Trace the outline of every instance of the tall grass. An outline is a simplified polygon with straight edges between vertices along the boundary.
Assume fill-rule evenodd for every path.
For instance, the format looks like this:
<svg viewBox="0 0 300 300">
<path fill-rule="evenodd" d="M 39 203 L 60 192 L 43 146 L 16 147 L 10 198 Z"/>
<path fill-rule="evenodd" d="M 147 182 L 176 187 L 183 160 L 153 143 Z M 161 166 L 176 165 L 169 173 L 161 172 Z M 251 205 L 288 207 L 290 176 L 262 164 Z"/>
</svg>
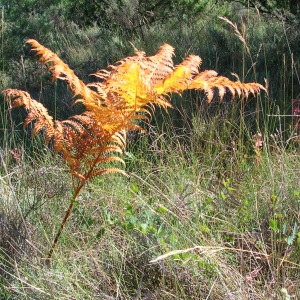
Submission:
<svg viewBox="0 0 300 300">
<path fill-rule="evenodd" d="M 38 142 L 31 144 L 31 152 L 23 142 L 23 138 L 5 113 L 1 113 L 3 139 L 0 154 L 0 195 L 0 299 L 245 299 L 296 299 L 300 297 L 299 270 L 300 224 L 299 153 L 291 118 L 282 116 L 290 113 L 290 99 L 297 96 L 299 89 L 295 67 L 297 56 L 285 49 L 292 48 L 295 41 L 294 33 L 277 21 L 265 22 L 262 16 L 252 13 L 241 19 L 232 19 L 245 43 L 241 43 L 233 27 L 222 20 L 199 20 L 176 27 L 175 22 L 150 28 L 143 32 L 143 38 L 133 35 L 131 43 L 150 52 L 159 44 L 167 42 L 182 50 L 182 57 L 188 52 L 195 52 L 204 58 L 203 68 L 217 68 L 222 74 L 232 70 L 247 80 L 253 78 L 262 82 L 265 77 L 269 82 L 269 96 L 251 100 L 247 103 L 226 101 L 207 105 L 202 94 L 192 93 L 183 95 L 183 99 L 174 99 L 175 109 L 167 114 L 157 114 L 151 125 L 147 127 L 148 135 L 138 134 L 129 137 L 129 147 L 125 155 L 129 179 L 116 175 L 99 178 L 89 184 L 83 193 L 72 218 L 66 227 L 51 266 L 44 265 L 45 256 L 70 197 L 69 176 L 59 158 L 54 156 Z M 72 68 L 85 74 L 129 54 L 130 47 L 121 35 L 95 27 L 84 30 L 67 24 L 64 31 L 54 32 L 51 48 L 55 45 L 67 50 L 65 54 Z M 44 96 L 51 95 L 46 101 L 58 100 L 52 109 L 64 114 L 58 106 L 68 98 L 59 85 L 54 92 L 42 82 L 35 83 L 31 67 L 32 63 L 29 58 L 24 61 L 27 87 Z M 263 145 L 257 147 L 254 135 L 262 133 Z"/>
<path fill-rule="evenodd" d="M 77 299 L 88 298 L 143 299 L 150 296 L 154 299 L 217 299 L 224 297 L 231 299 L 255 299 L 278 298 L 282 287 L 286 288 L 291 295 L 298 296 L 299 286 L 297 278 L 299 270 L 297 259 L 299 254 L 298 237 L 299 191 L 298 182 L 299 170 L 297 154 L 278 147 L 276 152 L 263 149 L 258 163 L 252 158 L 227 159 L 227 168 L 223 168 L 220 163 L 221 151 L 207 151 L 205 158 L 191 152 L 183 155 L 167 137 L 155 136 L 159 140 L 160 152 L 157 148 L 157 139 L 146 150 L 127 159 L 137 160 L 131 168 L 130 180 L 117 176 L 112 176 L 99 179 L 89 186 L 75 210 L 73 218 L 67 227 L 51 267 L 45 267 L 43 262 L 44 256 L 61 215 L 64 211 L 63 202 L 68 202 L 68 187 L 64 187 L 59 194 L 58 187 L 52 189 L 56 182 L 61 185 L 62 170 L 45 163 L 43 174 L 31 167 L 29 175 L 21 168 L 22 180 L 18 173 L 12 175 L 12 188 L 18 196 L 23 216 L 28 212 L 25 219 L 26 237 L 20 250 L 14 244 L 15 256 L 7 258 L 4 250 L 11 245 L 8 241 L 3 246 L 1 269 L 3 276 L 3 295 L 9 295 L 14 299 L 67 299 L 71 297 Z M 46 181 L 35 190 L 29 176 L 38 176 L 40 183 Z M 1 229 L 4 233 L 12 225 L 2 218 Z M 180 250 L 154 263 L 149 261 L 175 250 Z M 222 149 L 223 145 L 219 140 L 213 145 Z M 9 218 L 8 210 L 13 210 L 11 204 L 4 208 Z M 12 236 L 16 242 L 19 232 Z M 56 193 L 52 198 L 49 194 L 51 190 Z M 159 155 L 159 159 L 151 160 L 155 155 Z M 32 207 L 32 203 L 40 204 Z M 170 135 L 172 140 L 177 137 Z"/>
</svg>

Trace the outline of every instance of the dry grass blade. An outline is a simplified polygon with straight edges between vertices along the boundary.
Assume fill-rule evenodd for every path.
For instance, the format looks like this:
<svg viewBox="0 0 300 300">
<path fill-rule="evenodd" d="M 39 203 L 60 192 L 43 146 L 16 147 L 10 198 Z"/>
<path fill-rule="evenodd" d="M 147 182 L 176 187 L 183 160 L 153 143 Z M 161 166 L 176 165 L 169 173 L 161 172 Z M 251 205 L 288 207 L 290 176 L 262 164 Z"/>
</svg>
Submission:
<svg viewBox="0 0 300 300">
<path fill-rule="evenodd" d="M 179 250 L 174 250 L 160 256 L 150 261 L 150 263 L 156 263 L 158 262 L 174 255 L 190 252 L 192 252 L 196 250 L 200 251 L 201 254 L 206 254 L 218 252 L 223 251 L 227 251 L 246 252 L 250 252 L 250 253 L 268 258 L 271 256 L 265 253 L 257 252 L 248 250 L 240 249 L 225 247 L 204 246 L 195 246 L 195 247 Z"/>
</svg>

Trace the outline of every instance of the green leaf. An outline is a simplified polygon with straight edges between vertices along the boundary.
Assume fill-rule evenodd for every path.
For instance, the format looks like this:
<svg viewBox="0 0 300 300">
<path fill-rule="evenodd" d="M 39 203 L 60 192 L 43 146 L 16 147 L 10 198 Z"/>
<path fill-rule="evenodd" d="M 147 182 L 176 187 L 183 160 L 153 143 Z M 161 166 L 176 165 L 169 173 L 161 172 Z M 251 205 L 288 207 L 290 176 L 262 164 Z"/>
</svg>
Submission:
<svg viewBox="0 0 300 300">
<path fill-rule="evenodd" d="M 135 157 L 131 152 L 127 152 L 127 151 L 123 154 L 125 154 L 125 156 L 133 160 L 135 159 Z"/>
<path fill-rule="evenodd" d="M 223 200 L 224 200 L 228 197 L 222 192 L 220 194 L 220 195 Z"/>
<path fill-rule="evenodd" d="M 167 210 L 167 208 L 161 205 L 157 208 L 157 212 L 161 213 L 165 213 Z"/>
<path fill-rule="evenodd" d="M 137 187 L 134 183 L 131 183 L 131 189 L 136 193 L 140 192 L 139 191 L 138 185 Z"/>
<path fill-rule="evenodd" d="M 140 229 L 143 234 L 146 234 L 147 232 L 148 224 L 147 223 L 144 223 L 140 224 Z"/>
<path fill-rule="evenodd" d="M 275 232 L 277 232 L 279 229 L 279 224 L 278 220 L 274 219 L 270 219 L 269 223 L 270 229 L 274 231 Z"/>
</svg>

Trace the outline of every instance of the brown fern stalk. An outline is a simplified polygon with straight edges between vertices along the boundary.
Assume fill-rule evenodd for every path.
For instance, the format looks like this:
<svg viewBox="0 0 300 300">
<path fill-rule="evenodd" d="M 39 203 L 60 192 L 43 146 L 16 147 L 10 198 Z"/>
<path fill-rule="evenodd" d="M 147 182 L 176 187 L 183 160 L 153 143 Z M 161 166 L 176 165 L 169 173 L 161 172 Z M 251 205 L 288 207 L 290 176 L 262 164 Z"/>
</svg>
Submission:
<svg viewBox="0 0 300 300">
<path fill-rule="evenodd" d="M 172 107 L 169 98 L 171 93 L 181 94 L 184 90 L 193 89 L 202 90 L 206 93 L 208 103 L 212 100 L 217 90 L 221 101 L 226 93 L 230 93 L 233 99 L 236 95 L 247 99 L 251 93 L 255 95 L 265 89 L 260 83 L 242 83 L 238 81 L 232 81 L 225 77 L 220 76 L 213 70 L 198 71 L 202 61 L 198 55 L 189 55 L 181 64 L 174 66 L 172 58 L 174 54 L 174 48 L 166 44 L 162 45 L 155 55 L 147 57 L 143 51 L 136 51 L 135 56 L 127 57 L 104 70 L 100 70 L 94 74 L 100 81 L 87 84 L 80 80 L 72 70 L 54 53 L 33 39 L 27 41 L 36 53 L 43 64 L 47 65 L 53 81 L 58 79 L 66 81 L 74 96 L 74 103 L 82 103 L 87 110 L 81 114 L 73 116 L 66 120 L 54 120 L 43 105 L 30 97 L 27 92 L 14 89 L 8 89 L 3 91 L 6 100 L 12 108 L 24 106 L 28 113 L 23 126 L 33 123 L 32 136 L 43 132 L 46 142 L 53 150 L 61 155 L 69 167 L 73 183 L 73 197 L 57 232 L 47 257 L 47 261 L 50 261 L 64 227 L 71 214 L 75 202 L 79 194 L 89 180 L 102 174 L 118 172 L 126 175 L 124 171 L 118 167 L 107 167 L 112 163 L 124 163 L 120 156 L 126 147 L 126 132 L 130 130 L 141 130 L 137 121 L 142 120 L 150 121 L 154 106 L 159 106 L 165 109 Z"/>
<path fill-rule="evenodd" d="M 69 206 L 66 212 L 58 230 L 56 234 L 46 259 L 46 263 L 49 264 L 51 258 L 56 247 L 58 243 L 59 238 L 68 219 L 73 209 L 75 199 L 74 201 L 71 201 Z M 72 198 L 73 200 L 75 195 L 76 198 L 77 198 L 77 196 L 80 191 L 79 189 Z"/>
<path fill-rule="evenodd" d="M 53 253 L 57 245 L 59 238 L 68 219 L 72 211 L 78 195 L 87 182 L 91 175 L 96 165 L 97 161 L 97 159 L 96 158 L 91 166 L 89 171 L 85 178 L 81 180 L 80 184 L 77 185 L 75 189 L 68 208 L 65 213 L 64 217 L 61 222 L 60 226 L 56 234 L 46 259 L 46 262 L 49 263 Z M 115 170 L 111 169 L 113 173 L 114 172 L 123 172 L 120 170 Z M 98 153 L 98 158 L 100 157 L 101 153 Z"/>
</svg>

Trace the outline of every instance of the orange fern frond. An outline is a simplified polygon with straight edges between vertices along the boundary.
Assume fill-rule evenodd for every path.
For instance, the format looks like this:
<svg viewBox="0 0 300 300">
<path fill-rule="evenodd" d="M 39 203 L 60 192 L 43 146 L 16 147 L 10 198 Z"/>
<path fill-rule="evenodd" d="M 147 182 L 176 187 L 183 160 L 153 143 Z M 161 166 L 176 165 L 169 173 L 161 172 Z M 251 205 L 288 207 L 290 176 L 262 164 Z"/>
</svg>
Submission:
<svg viewBox="0 0 300 300">
<path fill-rule="evenodd" d="M 165 79 L 161 85 L 153 89 L 159 94 L 176 93 L 180 93 L 188 88 L 189 85 L 194 76 L 198 73 L 198 69 L 202 61 L 200 57 L 196 55 L 190 55 L 180 64 L 176 66 L 175 70 L 167 77 Z"/>
<path fill-rule="evenodd" d="M 174 48 L 167 44 L 165 44 L 160 47 L 158 51 L 155 55 L 148 57 L 147 61 L 141 63 L 142 68 L 145 73 L 145 81 L 149 85 L 155 88 L 157 86 L 162 84 L 166 77 L 167 77 L 173 72 L 174 66 L 172 58 L 174 55 Z"/>
<path fill-rule="evenodd" d="M 33 122 L 32 136 L 34 136 L 39 132 L 43 130 L 46 144 L 51 142 L 55 151 L 61 153 L 64 159 L 68 164 L 72 173 L 81 174 L 81 177 L 84 177 L 85 170 L 94 159 L 96 164 L 102 164 L 114 161 L 123 163 L 123 160 L 116 156 L 108 156 L 112 153 L 122 153 L 125 146 L 125 137 L 120 133 L 111 134 L 105 131 L 97 122 L 92 112 L 85 112 L 81 115 L 73 116 L 66 120 L 53 122 L 53 118 L 48 113 L 47 109 L 39 102 L 31 98 L 28 93 L 20 90 L 8 89 L 3 91 L 5 97 L 11 108 L 22 106 L 27 110 L 28 114 L 24 122 L 24 127 Z"/>
<path fill-rule="evenodd" d="M 154 56 L 146 57 L 144 52 L 137 51 L 135 56 L 125 58 L 116 63 L 114 66 L 110 66 L 111 71 L 101 70 L 94 74 L 102 80 L 100 83 L 93 83 L 88 85 L 96 88 L 97 89 L 104 90 L 107 96 L 106 103 L 111 106 L 112 103 L 117 105 L 123 110 L 134 112 L 146 112 L 146 107 L 150 104 L 156 104 L 165 108 L 171 107 L 171 104 L 165 98 L 159 97 L 153 92 L 155 86 L 162 84 L 166 77 L 170 75 L 173 71 L 173 64 L 172 57 L 174 54 L 174 48 L 166 44 L 164 44 Z"/>
<path fill-rule="evenodd" d="M 44 131 L 45 142 L 53 147 L 56 152 L 60 153 L 70 169 L 74 186 L 74 193 L 71 202 L 55 238 L 48 256 L 50 258 L 56 245 L 62 229 L 69 216 L 79 192 L 89 179 L 107 173 L 126 173 L 117 167 L 124 162 L 120 156 L 124 151 L 126 146 L 126 133 L 130 130 L 141 130 L 138 121 L 143 120 L 149 121 L 154 112 L 155 105 L 166 109 L 172 106 L 169 100 L 169 94 L 174 93 L 180 94 L 186 90 L 192 89 L 203 90 L 206 94 L 209 103 L 217 92 L 221 101 L 227 92 L 231 93 L 232 98 L 236 96 L 248 98 L 250 94 L 256 95 L 260 90 L 266 90 L 263 86 L 257 83 L 242 83 L 238 80 L 232 81 L 225 77 L 219 76 L 215 71 L 209 70 L 198 72 L 202 61 L 198 55 L 191 55 L 175 67 L 172 59 L 174 55 L 174 48 L 167 44 L 162 45 L 155 55 L 147 57 L 143 51 L 136 51 L 135 56 L 123 58 L 115 64 L 94 74 L 100 81 L 86 84 L 78 78 L 72 69 L 66 64 L 54 53 L 33 39 L 29 39 L 27 42 L 37 54 L 41 62 L 47 65 L 53 81 L 58 79 L 66 81 L 73 94 L 75 104 L 79 102 L 85 106 L 86 110 L 83 114 L 73 116 L 66 120 L 53 120 L 44 106 L 35 100 L 26 92 L 13 89 L 8 89 L 4 91 L 5 98 L 11 108 L 15 107 L 24 106 L 28 113 L 23 125 L 33 124 L 32 136 Z"/>
<path fill-rule="evenodd" d="M 5 99 L 9 104 L 11 108 L 19 107 L 20 106 L 24 106 L 28 114 L 24 122 L 24 128 L 30 123 L 34 121 L 35 123 L 32 133 L 32 136 L 35 136 L 40 130 L 45 130 L 46 134 L 46 140 L 49 141 L 53 136 L 55 131 L 54 126 L 53 118 L 49 115 L 47 109 L 39 102 L 31 98 L 27 92 L 19 90 L 13 89 L 7 89 L 3 91 Z"/>
<path fill-rule="evenodd" d="M 42 63 L 50 65 L 48 70 L 52 73 L 52 81 L 59 79 L 66 81 L 74 95 L 75 96 L 81 96 L 87 102 L 94 100 L 95 98 L 99 98 L 101 94 L 99 90 L 98 93 L 95 93 L 84 84 L 75 74 L 73 70 L 69 68 L 69 66 L 62 61 L 57 55 L 47 48 L 40 44 L 34 39 L 29 39 L 25 42 L 31 45 L 33 51 L 41 57 L 39 59 Z"/>
<path fill-rule="evenodd" d="M 155 55 L 147 57 L 143 51 L 136 51 L 136 56 L 126 57 L 119 61 L 115 65 L 111 66 L 112 71 L 107 74 L 107 71 L 101 70 L 95 74 L 97 76 L 103 79 L 116 77 L 118 78 L 123 76 L 120 76 L 120 71 L 126 69 L 126 66 L 124 69 L 124 64 L 132 64 L 136 63 L 140 66 L 141 74 L 144 84 L 151 88 L 162 83 L 168 75 L 169 76 L 173 71 L 174 67 L 172 58 L 174 55 L 174 48 L 167 44 L 163 44 L 159 49 Z"/>
<path fill-rule="evenodd" d="M 11 89 L 5 91 L 6 99 L 10 99 L 10 107 L 24 106 L 28 112 L 24 125 L 34 122 L 32 135 L 44 130 L 46 143 L 51 142 L 55 151 L 62 153 L 63 157 L 70 167 L 73 174 L 86 180 L 90 173 L 85 171 L 90 164 L 95 171 L 100 166 L 113 161 L 123 163 L 117 154 L 124 152 L 126 141 L 126 131 L 140 129 L 136 121 L 143 119 L 148 121 L 153 113 L 155 104 L 165 109 L 170 108 L 169 93 L 175 93 L 180 94 L 184 91 L 190 89 L 204 90 L 210 103 L 216 91 L 221 101 L 228 91 L 232 97 L 238 96 L 248 98 L 250 94 L 256 95 L 260 90 L 266 90 L 263 86 L 257 83 L 242 83 L 238 80 L 232 81 L 225 77 L 219 76 L 214 70 L 198 71 L 203 59 L 196 55 L 190 55 L 181 63 L 176 66 L 173 65 L 174 48 L 167 44 L 162 45 L 154 56 L 148 56 L 142 51 L 136 51 L 134 56 L 124 58 L 107 69 L 98 71 L 94 74 L 101 81 L 86 84 L 76 76 L 73 70 L 54 53 L 33 39 L 26 40 L 39 57 L 40 61 L 47 65 L 53 81 L 59 79 L 67 82 L 75 97 L 74 102 L 81 102 L 86 108 L 85 112 L 62 121 L 54 121 L 42 104 L 30 98 L 29 94 L 25 92 Z"/>
<path fill-rule="evenodd" d="M 124 171 L 120 169 L 116 168 L 107 168 L 103 169 L 97 169 L 99 170 L 95 169 L 90 175 L 90 178 L 94 178 L 100 175 L 102 175 L 112 173 L 117 173 L 121 174 L 126 177 L 128 177 L 128 174 Z"/>
<path fill-rule="evenodd" d="M 204 71 L 203 71 L 198 74 L 194 78 L 195 82 L 197 80 L 205 80 L 205 81 L 213 77 L 215 77 L 219 74 L 216 71 L 212 70 L 206 70 Z"/>
<path fill-rule="evenodd" d="M 239 97 L 248 98 L 250 93 L 254 95 L 258 94 L 262 90 L 266 91 L 265 87 L 258 83 L 242 83 L 239 81 L 232 81 L 225 77 L 221 76 L 217 76 L 213 70 L 208 73 L 201 73 L 193 79 L 191 83 L 187 89 L 197 89 L 204 90 L 207 94 L 207 99 L 209 103 L 212 99 L 214 94 L 212 90 L 217 89 L 218 91 L 220 100 L 222 100 L 228 89 L 234 98 L 237 93 Z"/>
</svg>

